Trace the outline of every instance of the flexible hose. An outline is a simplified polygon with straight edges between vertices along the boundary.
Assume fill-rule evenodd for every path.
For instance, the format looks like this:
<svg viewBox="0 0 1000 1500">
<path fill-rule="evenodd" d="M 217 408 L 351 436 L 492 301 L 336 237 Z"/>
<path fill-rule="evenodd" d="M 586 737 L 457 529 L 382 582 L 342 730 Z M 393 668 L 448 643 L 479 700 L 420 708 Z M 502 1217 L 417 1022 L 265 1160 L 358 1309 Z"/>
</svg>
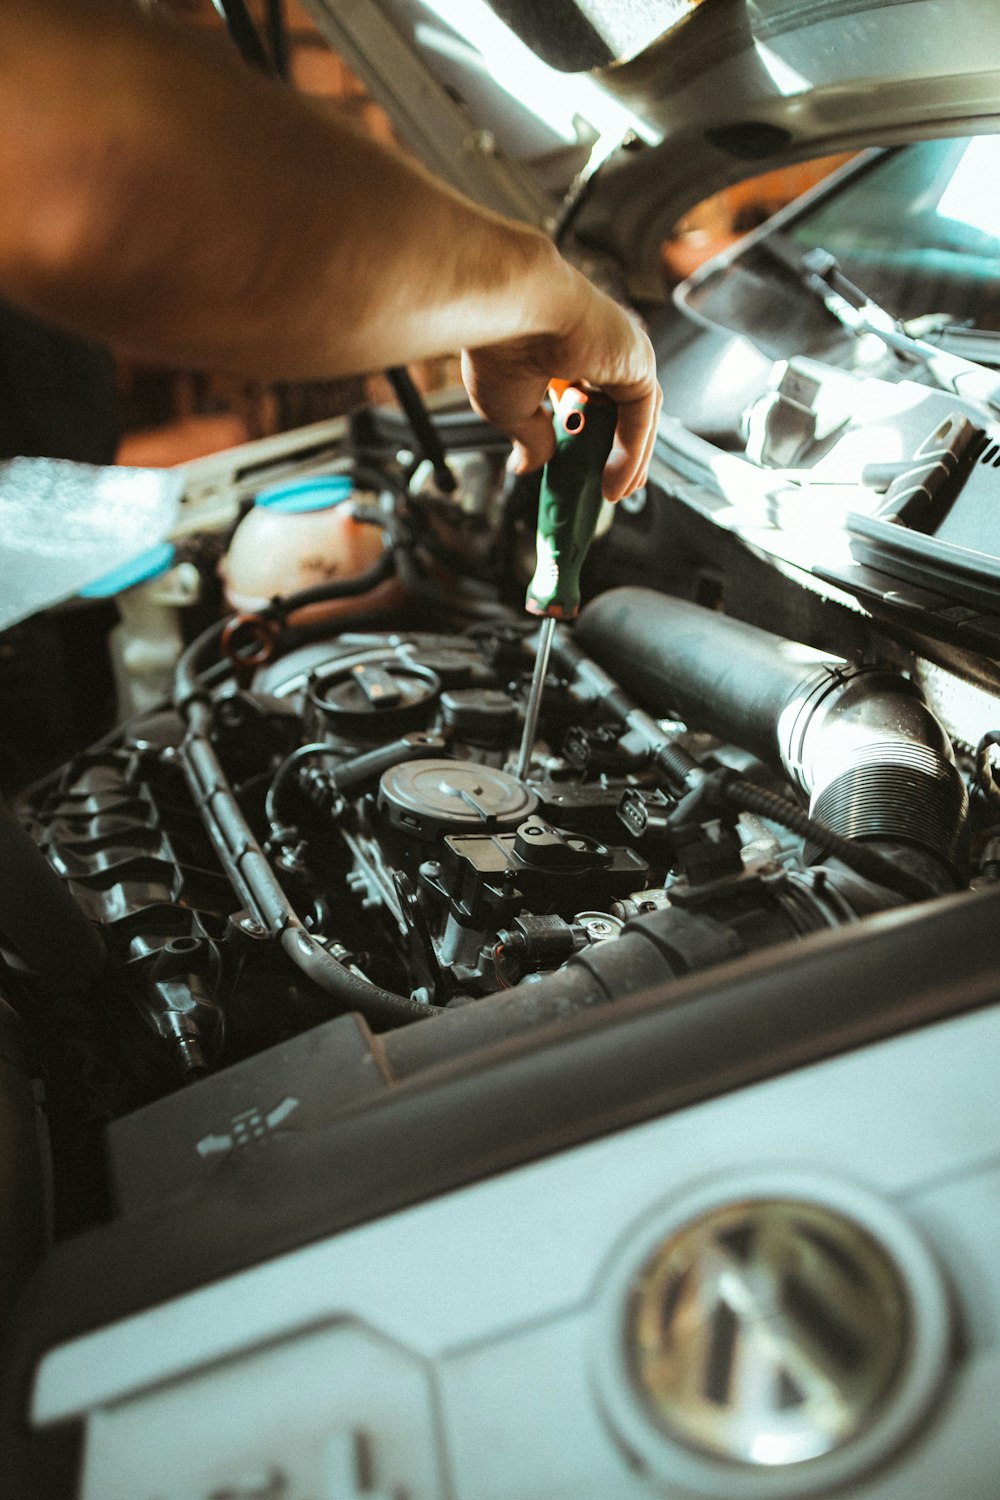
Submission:
<svg viewBox="0 0 1000 1500">
<path fill-rule="evenodd" d="M 239 893 L 271 938 L 277 939 L 294 964 L 346 1009 L 359 1011 L 377 1029 L 408 1024 L 437 1013 L 432 1008 L 374 984 L 354 972 L 332 954 L 301 924 L 243 814 L 210 742 L 211 708 L 197 697 L 185 705 L 189 731 L 182 748 L 182 765 L 189 785 L 217 854 Z"/>
<path fill-rule="evenodd" d="M 379 585 L 395 572 L 394 554 L 386 551 L 371 568 L 356 576 L 319 585 L 273 600 L 268 612 L 280 621 L 309 605 L 361 596 Z M 207 670 L 209 658 L 216 655 L 219 643 L 232 617 L 226 617 L 208 627 L 183 651 L 175 669 L 173 697 L 174 706 L 182 712 L 187 703 L 205 690 L 201 675 Z"/>
<path fill-rule="evenodd" d="M 360 1012 L 376 1031 L 399 1027 L 442 1014 L 435 1007 L 389 991 L 356 974 L 325 948 L 320 941 L 302 927 L 297 925 L 285 928 L 280 935 L 281 946 L 291 961 L 321 989 L 335 997 L 344 1009 Z"/>
<path fill-rule="evenodd" d="M 394 575 L 397 570 L 393 553 L 387 550 L 363 573 L 347 578 L 313 586 L 290 595 L 280 597 L 272 601 L 269 611 L 283 621 L 307 606 L 357 597 L 369 592 Z"/>
<path fill-rule="evenodd" d="M 827 854 L 837 859 L 863 878 L 912 900 L 926 899 L 941 894 L 939 890 L 905 870 L 872 849 L 837 834 L 787 800 L 741 777 L 722 784 L 721 795 L 736 810 L 756 814 L 796 833 Z"/>
<path fill-rule="evenodd" d="M 626 587 L 602 593 L 580 613 L 574 639 L 637 701 L 659 713 L 676 712 L 681 719 L 742 747 L 771 763 L 780 760 L 779 721 L 804 685 L 819 673 L 847 665 L 835 656 L 779 637 L 694 604 L 644 588 Z"/>
<path fill-rule="evenodd" d="M 752 813 L 800 835 L 818 849 L 836 858 L 862 877 L 913 900 L 926 899 L 940 893 L 937 889 L 903 869 L 874 850 L 837 834 L 790 801 L 742 777 L 732 774 L 716 779 L 681 745 L 671 743 L 663 746 L 656 754 L 656 763 L 677 790 L 685 791 L 707 781 L 714 781 L 713 794 L 737 811 Z"/>
<path fill-rule="evenodd" d="M 451 494 L 456 490 L 456 480 L 448 464 L 443 444 L 421 395 L 408 370 L 403 365 L 387 368 L 386 373 L 423 457 L 431 463 L 438 488 L 444 493 Z"/>
</svg>

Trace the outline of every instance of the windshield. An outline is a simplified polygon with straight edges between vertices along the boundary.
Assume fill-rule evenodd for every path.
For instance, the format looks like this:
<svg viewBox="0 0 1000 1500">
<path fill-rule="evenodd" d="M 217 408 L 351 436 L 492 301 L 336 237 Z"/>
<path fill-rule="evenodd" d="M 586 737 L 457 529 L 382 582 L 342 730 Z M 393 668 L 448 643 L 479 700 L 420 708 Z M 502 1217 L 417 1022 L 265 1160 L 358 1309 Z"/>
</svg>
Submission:
<svg viewBox="0 0 1000 1500">
<path fill-rule="evenodd" d="M 802 251 L 821 246 L 835 255 L 846 275 L 897 318 L 904 321 L 926 314 L 938 314 L 985 329 L 1000 331 L 1000 198 L 994 188 L 1000 180 L 1000 135 L 920 143 L 888 153 L 859 168 L 816 202 L 782 221 L 775 231 L 784 243 Z M 829 316 L 767 248 L 769 232 L 724 268 L 710 273 L 681 299 L 702 317 L 744 333 L 777 358 L 793 352 L 816 352 L 835 337 Z"/>
<path fill-rule="evenodd" d="M 1000 201 L 995 188 L 1000 179 L 1000 136 L 928 142 L 897 152 L 844 185 L 843 189 L 795 219 L 788 236 L 805 249 L 820 246 L 831 251 L 873 299 L 904 320 L 927 312 L 946 312 L 957 321 L 970 320 L 979 326 L 1000 329 Z"/>
</svg>

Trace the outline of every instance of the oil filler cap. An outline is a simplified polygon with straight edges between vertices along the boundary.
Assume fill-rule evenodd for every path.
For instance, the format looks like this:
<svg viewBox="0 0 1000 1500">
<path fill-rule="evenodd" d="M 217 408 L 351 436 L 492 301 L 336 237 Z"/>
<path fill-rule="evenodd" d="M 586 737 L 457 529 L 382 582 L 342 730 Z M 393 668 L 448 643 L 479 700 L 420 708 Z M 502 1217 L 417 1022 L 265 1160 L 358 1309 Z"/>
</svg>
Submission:
<svg viewBox="0 0 1000 1500">
<path fill-rule="evenodd" d="M 944 1380 L 950 1344 L 950 1307 L 938 1268 L 919 1236 L 891 1204 L 851 1184 L 789 1171 L 705 1187 L 649 1220 L 609 1267 L 594 1365 L 600 1401 L 618 1437 L 649 1472 L 669 1486 L 722 1500 L 788 1500 L 859 1479 L 914 1432 Z"/>
<path fill-rule="evenodd" d="M 338 736 L 378 739 L 422 727 L 439 695 L 441 683 L 435 673 L 419 665 L 391 656 L 386 659 L 360 662 L 315 676 L 309 684 L 308 699 L 320 725 Z"/>
</svg>

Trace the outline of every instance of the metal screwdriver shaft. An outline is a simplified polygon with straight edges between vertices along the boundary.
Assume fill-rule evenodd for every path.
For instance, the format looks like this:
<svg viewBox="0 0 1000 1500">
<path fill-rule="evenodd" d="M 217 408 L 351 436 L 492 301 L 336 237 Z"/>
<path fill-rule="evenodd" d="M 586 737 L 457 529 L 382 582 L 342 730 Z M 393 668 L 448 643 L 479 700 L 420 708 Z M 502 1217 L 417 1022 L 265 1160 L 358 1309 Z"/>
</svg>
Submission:
<svg viewBox="0 0 1000 1500">
<path fill-rule="evenodd" d="M 534 745 L 545 679 L 547 673 L 556 621 L 555 616 L 548 616 L 542 622 L 537 646 L 534 670 L 527 703 L 524 727 L 515 773 L 516 777 L 521 780 L 526 777 Z"/>
<path fill-rule="evenodd" d="M 601 476 L 613 442 L 618 408 L 607 396 L 568 386 L 557 403 L 555 414 L 556 448 L 542 475 L 536 546 L 536 570 L 525 599 L 528 612 L 544 617 L 538 640 L 535 665 L 526 711 L 525 723 L 515 773 L 523 781 L 531 761 L 556 621 L 574 619 L 580 604 L 580 571 L 595 532 L 602 502 Z"/>
</svg>

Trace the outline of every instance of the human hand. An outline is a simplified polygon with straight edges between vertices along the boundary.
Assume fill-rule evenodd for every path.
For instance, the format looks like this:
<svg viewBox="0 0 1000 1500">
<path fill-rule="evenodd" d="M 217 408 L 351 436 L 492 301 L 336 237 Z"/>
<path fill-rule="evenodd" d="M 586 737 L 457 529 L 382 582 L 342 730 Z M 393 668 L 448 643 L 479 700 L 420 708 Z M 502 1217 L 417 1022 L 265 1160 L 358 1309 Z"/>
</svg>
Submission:
<svg viewBox="0 0 1000 1500">
<path fill-rule="evenodd" d="M 463 377 L 474 409 L 513 438 L 515 472 L 526 472 L 544 464 L 553 453 L 555 440 L 550 415 L 542 405 L 550 379 L 581 380 L 606 392 L 619 406 L 615 442 L 604 471 L 602 491 L 607 499 L 615 501 L 641 487 L 646 481 L 662 399 L 652 346 L 635 318 L 563 263 L 563 270 L 573 277 L 573 298 L 559 328 L 462 352 Z"/>
</svg>

